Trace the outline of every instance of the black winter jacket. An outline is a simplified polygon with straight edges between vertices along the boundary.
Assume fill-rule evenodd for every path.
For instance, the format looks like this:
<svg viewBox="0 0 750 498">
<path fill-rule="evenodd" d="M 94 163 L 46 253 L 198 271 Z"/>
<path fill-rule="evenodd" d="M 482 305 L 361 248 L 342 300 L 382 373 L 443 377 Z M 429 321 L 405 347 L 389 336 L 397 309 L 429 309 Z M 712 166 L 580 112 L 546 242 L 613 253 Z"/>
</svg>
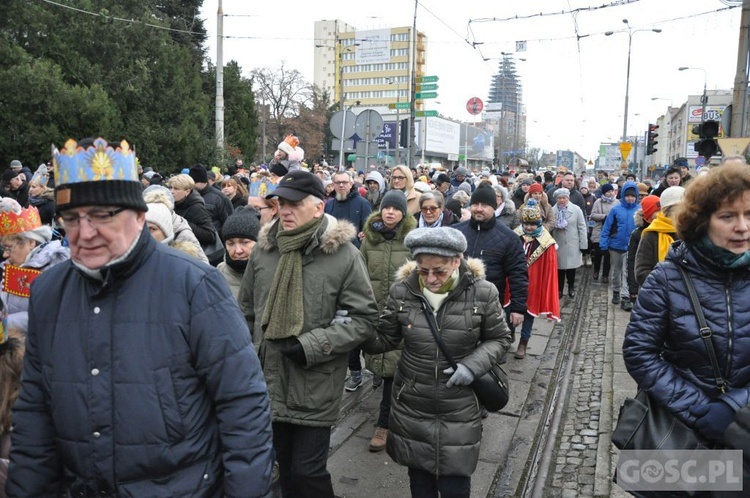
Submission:
<svg viewBox="0 0 750 498">
<path fill-rule="evenodd" d="M 233 213 L 234 208 L 229 198 L 219 190 L 208 185 L 201 190 L 195 189 L 202 197 L 205 203 L 205 207 L 211 219 L 214 228 L 220 233 L 224 223 L 228 217 Z"/>
<path fill-rule="evenodd" d="M 748 269 L 728 270 L 719 266 L 682 241 L 676 241 L 671 247 L 665 261 L 657 264 L 640 289 L 626 332 L 623 347 L 623 356 L 627 369 L 640 388 L 644 389 L 688 425 L 694 425 L 695 417 L 688 412 L 690 407 L 705 404 L 718 397 L 736 410 L 750 403 L 750 273 Z M 722 373 L 731 388 L 722 395 L 716 387 L 713 372 L 694 312 L 677 265 L 683 266 L 692 279 L 709 327 L 712 331 L 712 341 Z"/>
<path fill-rule="evenodd" d="M 222 276 L 213 268 L 155 241 L 145 228 L 130 256 L 102 271 L 102 281 L 87 276 L 69 260 L 44 271 L 34 282 L 30 305 L 28 337 L 21 392 L 13 412 L 14 425 L 7 492 L 9 497 L 65 497 L 63 490 L 70 487 L 74 496 L 165 497 L 267 496 L 270 491 L 273 452 L 269 402 L 265 381 L 245 321 Z"/>
<path fill-rule="evenodd" d="M 457 224 L 452 227 L 463 233 L 467 240 L 467 250 L 464 254 L 466 258 L 476 258 L 481 259 L 485 266 L 487 280 L 495 285 L 498 291 L 502 304 L 505 304 L 506 278 L 510 289 L 510 300 L 509 311 L 522 314 L 527 311 L 528 277 L 526 258 L 521 240 L 512 230 L 493 218 L 485 222 L 479 223 L 473 219 Z"/>
<path fill-rule="evenodd" d="M 205 206 L 205 202 L 201 196 L 197 191 L 193 190 L 186 198 L 179 202 L 175 202 L 175 213 L 186 219 L 196 237 L 202 246 L 214 244 L 216 235 L 221 232 L 215 231 L 209 214 Z"/>
</svg>

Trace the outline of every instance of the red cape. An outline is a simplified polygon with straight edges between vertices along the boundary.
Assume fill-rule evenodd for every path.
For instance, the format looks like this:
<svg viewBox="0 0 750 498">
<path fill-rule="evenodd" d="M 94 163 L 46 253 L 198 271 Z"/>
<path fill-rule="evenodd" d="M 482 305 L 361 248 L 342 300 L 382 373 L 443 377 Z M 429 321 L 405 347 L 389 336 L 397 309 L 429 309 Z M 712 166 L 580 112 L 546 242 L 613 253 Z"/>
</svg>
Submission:
<svg viewBox="0 0 750 498">
<path fill-rule="evenodd" d="M 558 267 L 556 248 L 556 244 L 545 228 L 543 233 L 539 238 L 543 243 L 530 254 L 526 254 L 527 262 L 531 261 L 528 271 L 529 284 L 527 302 L 527 310 L 532 316 L 549 315 L 546 317 L 556 321 L 560 321 L 560 311 L 558 281 L 557 275 Z M 510 302 L 509 285 L 506 285 L 505 305 Z M 542 248 L 546 245 L 546 249 Z"/>
</svg>

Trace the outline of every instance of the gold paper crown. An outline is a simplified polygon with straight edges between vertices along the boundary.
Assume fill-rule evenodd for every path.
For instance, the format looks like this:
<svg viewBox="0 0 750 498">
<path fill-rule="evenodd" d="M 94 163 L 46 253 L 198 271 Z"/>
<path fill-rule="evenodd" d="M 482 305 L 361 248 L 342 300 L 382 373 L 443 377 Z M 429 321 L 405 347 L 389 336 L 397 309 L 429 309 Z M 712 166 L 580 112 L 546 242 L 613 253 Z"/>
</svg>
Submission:
<svg viewBox="0 0 750 498">
<path fill-rule="evenodd" d="M 85 148 L 78 145 L 76 141 L 72 139 L 67 140 L 62 152 L 53 146 L 52 151 L 54 172 L 54 176 L 58 185 L 103 180 L 122 180 L 139 181 L 135 152 L 125 140 L 121 141 L 118 147 L 114 148 L 103 138 L 96 138 L 92 145 Z"/>
<path fill-rule="evenodd" d="M 292 147 L 295 148 L 299 146 L 299 139 L 295 136 L 290 134 L 285 137 L 284 141 Z"/>
<path fill-rule="evenodd" d="M 41 220 L 37 207 L 31 206 L 28 208 L 22 208 L 19 212 L 0 210 L 0 236 L 13 235 L 33 230 L 42 226 Z"/>
</svg>

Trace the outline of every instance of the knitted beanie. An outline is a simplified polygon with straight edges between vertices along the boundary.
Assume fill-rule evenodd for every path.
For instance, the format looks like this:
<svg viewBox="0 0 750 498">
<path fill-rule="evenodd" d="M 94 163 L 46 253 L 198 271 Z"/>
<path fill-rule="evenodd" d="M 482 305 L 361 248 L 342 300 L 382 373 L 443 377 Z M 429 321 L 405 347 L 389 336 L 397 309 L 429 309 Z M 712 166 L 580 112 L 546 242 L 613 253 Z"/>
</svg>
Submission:
<svg viewBox="0 0 750 498">
<path fill-rule="evenodd" d="M 658 196 L 652 195 L 648 195 L 642 199 L 641 203 L 641 207 L 643 215 L 644 220 L 648 221 L 652 216 L 660 210 L 660 200 Z"/>
<path fill-rule="evenodd" d="M 147 208 L 142 196 L 143 186 L 139 178 L 135 153 L 126 140 L 114 144 L 100 137 L 82 139 L 79 143 L 71 139 L 66 141 L 62 152 L 53 146 L 53 160 L 54 176 L 58 183 L 55 189 L 55 201 L 57 210 L 61 211 L 82 206 L 114 206 L 146 212 Z"/>
<path fill-rule="evenodd" d="M 174 236 L 174 229 L 172 219 L 172 212 L 167 205 L 161 202 L 147 203 L 148 210 L 146 213 L 146 221 L 153 223 L 162 231 L 167 241 L 171 241 Z"/>
<path fill-rule="evenodd" d="M 570 190 L 566 188 L 562 187 L 564 188 L 559 188 L 555 190 L 553 196 L 555 199 L 559 196 L 562 195 L 569 198 L 570 196 Z"/>
<path fill-rule="evenodd" d="M 226 220 L 222 228 L 222 239 L 225 241 L 234 238 L 242 238 L 257 241 L 260 228 L 260 222 L 254 211 L 244 206 L 235 210 Z"/>
<path fill-rule="evenodd" d="M 471 197 L 471 204 L 476 204 L 481 203 L 490 206 L 494 209 L 497 209 L 497 199 L 495 190 L 493 188 L 485 186 L 478 186 L 475 190 Z"/>
<path fill-rule="evenodd" d="M 381 211 L 387 207 L 392 207 L 402 212 L 405 217 L 407 214 L 407 200 L 405 195 L 402 191 L 398 190 L 389 190 L 383 197 L 381 201 L 380 207 Z"/>
<path fill-rule="evenodd" d="M 543 189 L 542 185 L 536 182 L 535 182 L 530 186 L 529 191 L 529 193 L 534 193 L 536 192 L 543 193 Z"/>
<path fill-rule="evenodd" d="M 601 191 L 602 195 L 606 194 L 606 193 L 614 190 L 614 188 L 612 184 L 610 183 L 606 183 L 601 186 Z"/>
<path fill-rule="evenodd" d="M 191 167 L 188 174 L 193 179 L 195 183 L 208 183 L 208 176 L 206 167 L 202 164 L 198 163 Z"/>
</svg>

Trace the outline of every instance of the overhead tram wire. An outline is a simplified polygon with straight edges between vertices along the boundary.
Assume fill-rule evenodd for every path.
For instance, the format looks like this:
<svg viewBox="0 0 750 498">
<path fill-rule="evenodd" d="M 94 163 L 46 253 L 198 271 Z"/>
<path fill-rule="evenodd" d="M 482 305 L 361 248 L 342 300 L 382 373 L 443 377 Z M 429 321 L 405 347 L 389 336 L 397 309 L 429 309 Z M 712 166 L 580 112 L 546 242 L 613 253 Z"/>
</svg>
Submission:
<svg viewBox="0 0 750 498">
<path fill-rule="evenodd" d="M 206 36 L 207 33 L 188 30 L 177 29 L 150 23 L 134 19 L 127 19 L 109 15 L 99 12 L 94 12 L 88 11 L 50 0 L 38 0 L 38 1 L 84 14 L 96 17 L 100 17 L 107 20 L 127 23 L 132 24 L 138 24 L 149 27 L 162 30 L 179 33 L 201 36 Z"/>
</svg>

